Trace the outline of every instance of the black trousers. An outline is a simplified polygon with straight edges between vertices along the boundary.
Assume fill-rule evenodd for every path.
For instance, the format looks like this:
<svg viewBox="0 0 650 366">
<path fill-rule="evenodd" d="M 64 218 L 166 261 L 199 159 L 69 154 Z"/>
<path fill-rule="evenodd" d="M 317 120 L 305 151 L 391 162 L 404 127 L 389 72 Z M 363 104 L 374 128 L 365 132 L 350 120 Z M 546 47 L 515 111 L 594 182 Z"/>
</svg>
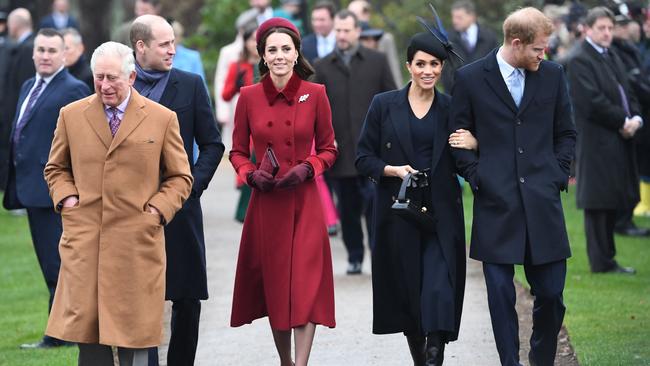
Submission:
<svg viewBox="0 0 650 366">
<path fill-rule="evenodd" d="M 171 335 L 167 356 L 167 365 L 172 366 L 189 366 L 194 365 L 195 356 L 198 342 L 200 313 L 201 309 L 201 304 L 199 299 L 180 299 L 178 300 L 172 300 Z M 149 349 L 149 366 L 158 366 L 158 358 L 157 347 Z"/>
<path fill-rule="evenodd" d="M 361 219 L 363 215 L 365 217 L 368 235 L 371 235 L 372 192 L 373 188 L 369 180 L 365 177 L 357 176 L 356 177 L 334 178 L 331 179 L 337 200 L 337 206 L 340 217 L 343 241 L 348 253 L 348 262 L 362 262 L 364 257 L 363 233 Z M 369 238 L 369 242 L 372 243 L 372 238 Z"/>
<path fill-rule="evenodd" d="M 530 341 L 531 351 L 531 358 L 540 366 L 553 366 L 557 345 L 557 337 L 562 324 L 565 312 L 565 307 L 563 301 L 563 292 L 566 274 L 566 259 L 556 262 L 540 265 L 525 264 L 524 268 L 527 280 L 531 288 L 531 292 L 535 298 L 533 308 L 533 330 Z M 519 366 L 519 345 L 518 318 L 515 307 L 516 301 L 516 293 L 513 281 L 514 273 L 514 264 L 499 264 L 483 263 L 483 270 L 487 287 L 488 301 L 494 336 L 501 363 L 505 366 Z"/>
<path fill-rule="evenodd" d="M 584 220 L 587 250 L 590 266 L 592 272 L 602 272 L 614 268 L 617 264 L 614 258 L 616 253 L 614 238 L 614 230 L 617 220 L 618 215 L 616 210 L 602 210 L 584 209 Z"/>
<path fill-rule="evenodd" d="M 27 208 L 28 220 L 34 248 L 43 275 L 50 295 L 48 313 L 51 308 L 56 288 L 60 266 L 60 259 L 58 247 L 62 231 L 61 217 L 51 208 Z"/>
</svg>

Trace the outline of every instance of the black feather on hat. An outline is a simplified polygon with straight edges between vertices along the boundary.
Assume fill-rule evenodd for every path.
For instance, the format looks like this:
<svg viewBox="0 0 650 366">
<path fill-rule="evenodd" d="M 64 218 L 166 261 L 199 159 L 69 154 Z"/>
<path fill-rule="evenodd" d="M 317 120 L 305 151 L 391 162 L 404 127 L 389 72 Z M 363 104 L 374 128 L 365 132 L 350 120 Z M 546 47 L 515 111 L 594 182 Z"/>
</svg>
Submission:
<svg viewBox="0 0 650 366">
<path fill-rule="evenodd" d="M 448 59 L 453 63 L 463 64 L 463 58 L 453 49 L 453 45 L 449 42 L 448 37 L 441 20 L 432 4 L 428 4 L 431 10 L 435 21 L 431 26 L 421 17 L 417 15 L 417 20 L 428 32 L 418 33 L 412 37 L 409 44 L 409 48 L 422 51 L 432 55 L 442 60 Z"/>
</svg>

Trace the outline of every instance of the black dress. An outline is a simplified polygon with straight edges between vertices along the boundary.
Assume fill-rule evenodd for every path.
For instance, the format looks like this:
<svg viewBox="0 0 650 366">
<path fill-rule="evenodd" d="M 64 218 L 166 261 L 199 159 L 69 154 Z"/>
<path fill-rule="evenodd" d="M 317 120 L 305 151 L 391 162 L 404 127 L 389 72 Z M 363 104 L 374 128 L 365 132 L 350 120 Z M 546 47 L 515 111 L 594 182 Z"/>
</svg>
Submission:
<svg viewBox="0 0 650 366">
<path fill-rule="evenodd" d="M 423 335 L 433 332 L 454 332 L 454 318 L 448 315 L 454 313 L 454 302 L 453 289 L 448 274 L 448 268 L 436 233 L 424 232 L 413 225 L 413 230 L 419 231 L 419 242 L 421 257 L 421 283 L 420 304 L 421 330 Z M 437 108 L 438 104 L 435 100 L 426 115 L 420 119 L 416 117 L 411 108 L 409 108 L 409 121 L 414 154 L 413 168 L 419 171 L 432 167 L 432 161 L 438 113 Z M 423 206 L 431 208 L 431 185 L 420 188 L 410 188 L 418 191 L 412 193 L 421 200 Z"/>
</svg>

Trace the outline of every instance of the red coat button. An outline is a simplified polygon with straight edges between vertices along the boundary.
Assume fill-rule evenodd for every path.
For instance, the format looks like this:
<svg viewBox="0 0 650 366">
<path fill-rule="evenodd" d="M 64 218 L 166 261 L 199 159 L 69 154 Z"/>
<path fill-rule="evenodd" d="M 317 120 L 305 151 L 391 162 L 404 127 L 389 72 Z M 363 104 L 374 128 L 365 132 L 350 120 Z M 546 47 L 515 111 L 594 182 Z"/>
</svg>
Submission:
<svg viewBox="0 0 650 366">
<path fill-rule="evenodd" d="M 292 142 L 288 140 L 287 139 L 286 144 L 287 146 L 291 146 L 292 144 Z"/>
<path fill-rule="evenodd" d="M 268 121 L 267 124 L 268 127 L 272 127 L 273 123 L 272 121 Z"/>
<path fill-rule="evenodd" d="M 291 126 L 291 121 L 287 120 L 286 119 L 285 123 L 287 126 Z"/>
</svg>

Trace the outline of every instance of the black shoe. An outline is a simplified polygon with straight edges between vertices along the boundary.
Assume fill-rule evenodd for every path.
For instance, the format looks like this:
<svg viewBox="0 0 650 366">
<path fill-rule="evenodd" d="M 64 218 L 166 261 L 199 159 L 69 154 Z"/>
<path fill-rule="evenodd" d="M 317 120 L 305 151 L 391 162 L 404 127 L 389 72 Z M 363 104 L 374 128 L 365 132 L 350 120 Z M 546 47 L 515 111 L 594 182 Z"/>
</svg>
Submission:
<svg viewBox="0 0 650 366">
<path fill-rule="evenodd" d="M 49 337 L 45 337 L 38 342 L 34 343 L 28 343 L 19 345 L 21 349 L 45 349 L 66 346 L 71 346 L 75 345 L 75 343 L 64 341 Z"/>
<path fill-rule="evenodd" d="M 354 275 L 361 274 L 362 272 L 362 263 L 360 262 L 350 262 L 348 265 L 347 270 L 347 274 L 350 275 Z"/>
<path fill-rule="evenodd" d="M 414 366 L 425 366 L 426 340 L 424 336 L 410 336 L 408 335 L 406 336 L 411 356 L 412 357 Z"/>
<path fill-rule="evenodd" d="M 445 344 L 438 333 L 434 333 L 427 336 L 426 345 L 426 355 L 425 366 L 443 366 Z"/>
<path fill-rule="evenodd" d="M 616 266 L 609 270 L 602 272 L 605 273 L 611 273 L 622 274 L 633 275 L 637 272 L 634 268 L 630 267 L 624 267 L 617 264 Z"/>
<path fill-rule="evenodd" d="M 620 229 L 615 229 L 616 233 L 623 236 L 640 237 L 650 236 L 650 229 L 645 228 L 641 228 L 634 226 L 630 226 Z"/>
</svg>

